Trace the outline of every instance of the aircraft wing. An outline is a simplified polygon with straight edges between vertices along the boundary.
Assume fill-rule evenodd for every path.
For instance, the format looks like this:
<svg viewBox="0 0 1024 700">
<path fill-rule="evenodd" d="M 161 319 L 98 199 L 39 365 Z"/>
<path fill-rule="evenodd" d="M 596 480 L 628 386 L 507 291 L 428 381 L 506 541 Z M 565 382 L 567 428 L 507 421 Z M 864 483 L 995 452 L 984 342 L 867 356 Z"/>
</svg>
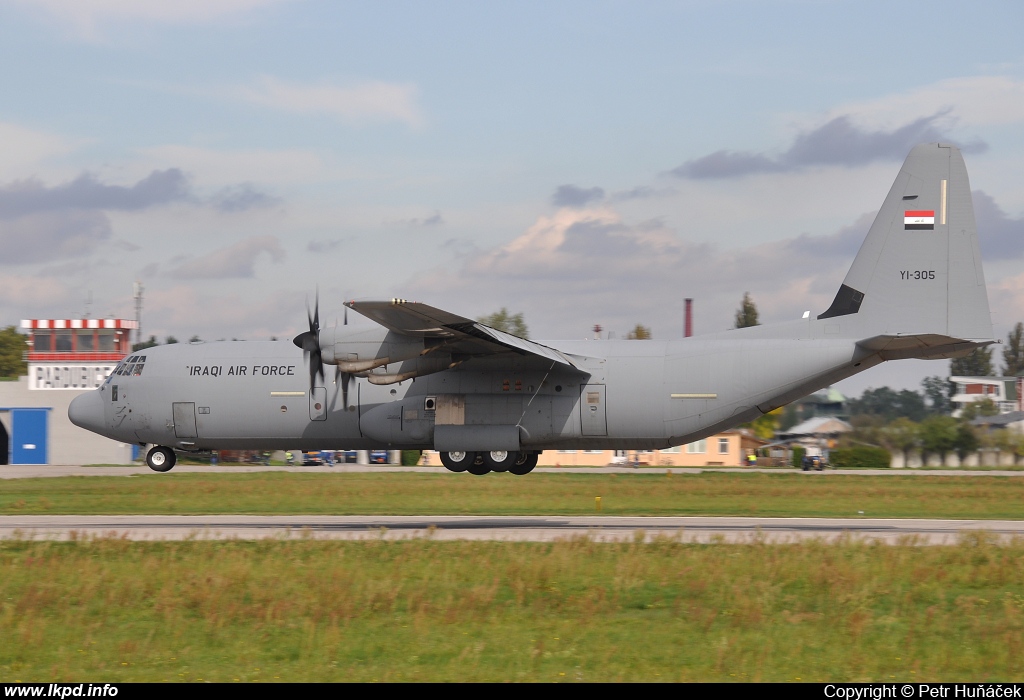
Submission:
<svg viewBox="0 0 1024 700">
<path fill-rule="evenodd" d="M 533 355 L 575 368 L 578 367 L 569 356 L 553 348 L 500 331 L 470 319 L 417 302 L 410 302 L 399 298 L 386 301 L 347 301 L 344 305 L 394 332 L 411 336 L 441 339 L 454 352 L 462 352 L 469 355 L 491 354 L 510 351 L 523 355 Z"/>
</svg>

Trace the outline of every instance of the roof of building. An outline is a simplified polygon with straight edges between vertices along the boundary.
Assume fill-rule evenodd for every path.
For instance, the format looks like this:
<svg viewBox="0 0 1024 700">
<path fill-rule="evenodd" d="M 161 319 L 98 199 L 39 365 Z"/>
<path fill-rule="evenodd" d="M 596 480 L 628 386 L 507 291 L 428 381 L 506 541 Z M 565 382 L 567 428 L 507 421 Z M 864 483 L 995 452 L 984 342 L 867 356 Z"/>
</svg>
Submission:
<svg viewBox="0 0 1024 700">
<path fill-rule="evenodd" d="M 804 403 L 827 403 L 831 404 L 838 403 L 845 403 L 846 397 L 840 392 L 832 387 L 828 387 L 806 397 L 799 402 Z"/>
<path fill-rule="evenodd" d="M 22 319 L 20 328 L 27 329 L 138 329 L 138 321 L 127 319 L 92 318 L 84 319 Z"/>
<path fill-rule="evenodd" d="M 1011 381 L 1016 381 L 1017 377 L 1011 376 L 950 376 L 949 381 L 956 383 L 997 383 Z"/>
<path fill-rule="evenodd" d="M 1013 423 L 1024 421 L 1024 411 L 1013 411 L 992 416 L 981 416 L 970 421 L 970 424 L 979 426 L 986 425 L 996 427 L 1004 427 Z"/>
<path fill-rule="evenodd" d="M 853 426 L 849 423 L 833 416 L 820 416 L 809 419 L 791 427 L 785 431 L 781 431 L 780 434 L 793 436 L 804 435 L 811 435 L 828 434 L 842 432 L 848 432 L 853 430 Z"/>
</svg>

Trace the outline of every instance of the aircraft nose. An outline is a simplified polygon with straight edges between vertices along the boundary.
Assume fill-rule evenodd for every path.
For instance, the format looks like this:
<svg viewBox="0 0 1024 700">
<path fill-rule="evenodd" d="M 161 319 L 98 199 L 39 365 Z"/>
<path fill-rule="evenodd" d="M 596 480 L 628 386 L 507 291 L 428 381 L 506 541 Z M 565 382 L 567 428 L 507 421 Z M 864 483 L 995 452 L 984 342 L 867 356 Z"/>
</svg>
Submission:
<svg viewBox="0 0 1024 700">
<path fill-rule="evenodd" d="M 68 415 L 71 422 L 80 427 L 98 433 L 104 429 L 104 410 L 101 393 L 97 390 L 92 390 L 75 397 L 69 405 Z"/>
</svg>

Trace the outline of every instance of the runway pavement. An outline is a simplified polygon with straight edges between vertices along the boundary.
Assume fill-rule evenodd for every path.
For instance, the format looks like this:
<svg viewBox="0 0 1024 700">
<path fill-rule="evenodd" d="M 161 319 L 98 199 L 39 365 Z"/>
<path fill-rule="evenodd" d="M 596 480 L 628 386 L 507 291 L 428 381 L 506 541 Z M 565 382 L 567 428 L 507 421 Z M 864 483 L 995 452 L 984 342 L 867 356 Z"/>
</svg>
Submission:
<svg viewBox="0 0 1024 700">
<path fill-rule="evenodd" d="M 891 544 L 953 544 L 966 533 L 985 531 L 1003 540 L 1024 537 L 1024 521 L 885 519 L 706 517 L 637 517 L 603 516 L 570 517 L 504 516 L 261 516 L 225 515 L 179 516 L 129 515 L 116 516 L 40 515 L 32 516 L 0 516 L 0 538 L 65 540 L 86 537 L 119 537 L 135 540 L 304 538 L 325 539 L 403 539 L 545 541 L 587 536 L 599 541 L 650 540 L 660 536 L 695 542 L 751 543 L 760 540 L 778 544 L 815 538 L 830 541 L 845 537 Z"/>
<path fill-rule="evenodd" d="M 0 479 L 78 476 L 129 476 L 143 474 L 161 478 L 172 477 L 176 474 L 191 473 L 299 472 L 304 473 L 386 472 L 425 473 L 444 474 L 460 478 L 474 478 L 466 474 L 454 474 L 441 467 L 342 464 L 331 466 L 290 466 L 234 465 L 228 466 L 180 465 L 165 474 L 158 474 L 144 465 L 81 466 L 77 465 L 0 465 Z M 616 467 L 537 467 L 533 473 L 594 474 L 647 474 L 664 475 L 667 471 L 682 475 L 714 472 L 729 473 L 788 473 L 801 474 L 808 478 L 874 475 L 893 476 L 995 476 L 1024 477 L 1024 470 L 930 469 L 876 469 L 807 471 L 785 468 L 752 468 L 742 467 L 724 468 L 644 467 L 636 468 Z M 523 478 L 506 475 L 488 475 L 482 478 Z"/>
</svg>

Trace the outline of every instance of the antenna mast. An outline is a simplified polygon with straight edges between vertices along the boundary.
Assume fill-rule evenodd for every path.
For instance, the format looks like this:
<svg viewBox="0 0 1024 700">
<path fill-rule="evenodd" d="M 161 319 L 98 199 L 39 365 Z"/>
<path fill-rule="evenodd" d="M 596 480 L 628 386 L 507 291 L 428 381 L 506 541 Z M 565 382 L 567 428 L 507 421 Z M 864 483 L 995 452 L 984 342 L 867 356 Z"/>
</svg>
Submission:
<svg viewBox="0 0 1024 700">
<path fill-rule="evenodd" d="M 137 325 L 137 343 L 141 344 L 143 342 L 141 320 L 143 301 L 143 294 L 144 288 L 141 281 L 136 280 L 133 285 L 133 296 L 135 303 L 135 318 Z"/>
</svg>

